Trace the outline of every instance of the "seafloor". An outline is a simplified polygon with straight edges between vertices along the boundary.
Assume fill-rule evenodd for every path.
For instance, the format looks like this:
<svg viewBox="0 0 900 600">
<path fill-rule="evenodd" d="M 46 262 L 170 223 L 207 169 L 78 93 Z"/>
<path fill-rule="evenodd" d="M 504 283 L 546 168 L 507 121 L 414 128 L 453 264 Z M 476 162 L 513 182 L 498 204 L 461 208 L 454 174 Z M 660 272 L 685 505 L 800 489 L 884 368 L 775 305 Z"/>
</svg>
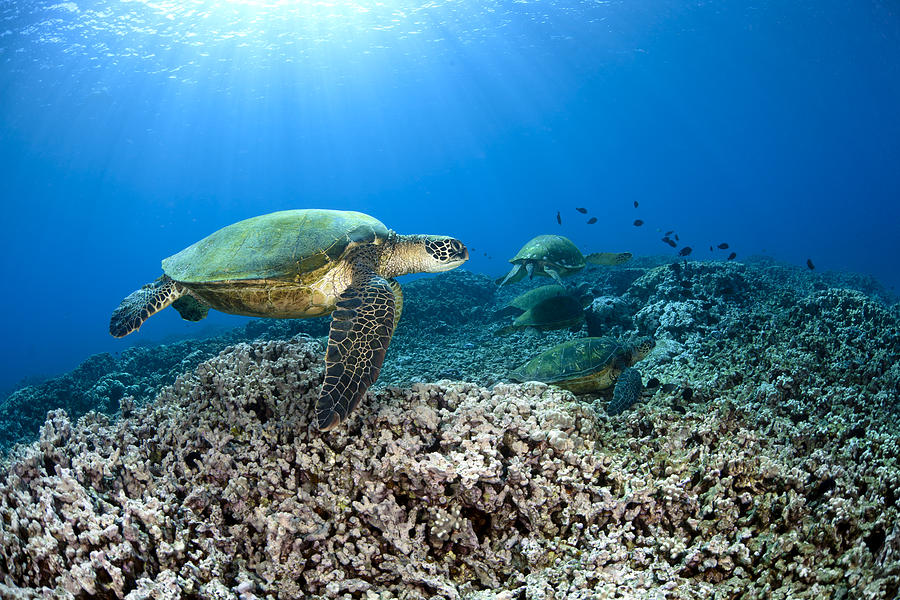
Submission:
<svg viewBox="0 0 900 600">
<path fill-rule="evenodd" d="M 327 321 L 256 321 L 224 336 L 92 357 L 72 373 L 16 392 L 0 405 L 0 435 L 7 453 L 0 470 L 0 598 L 209 598 L 252 599 L 337 598 L 623 598 L 896 599 L 900 588 L 900 363 L 900 306 L 872 279 L 848 274 L 810 272 L 759 258 L 745 263 L 672 262 L 644 258 L 618 268 L 590 267 L 569 281 L 586 282 L 595 298 L 583 330 L 496 336 L 495 311 L 534 282 L 499 290 L 487 277 L 459 271 L 407 283 L 405 311 L 378 383 L 344 426 L 326 435 L 309 428 L 320 380 Z M 539 351 L 588 331 L 594 335 L 655 335 L 658 347 L 637 367 L 661 384 L 644 390 L 642 401 L 618 417 L 605 415 L 606 396 L 577 397 L 543 383 L 509 384 L 505 374 Z"/>
</svg>

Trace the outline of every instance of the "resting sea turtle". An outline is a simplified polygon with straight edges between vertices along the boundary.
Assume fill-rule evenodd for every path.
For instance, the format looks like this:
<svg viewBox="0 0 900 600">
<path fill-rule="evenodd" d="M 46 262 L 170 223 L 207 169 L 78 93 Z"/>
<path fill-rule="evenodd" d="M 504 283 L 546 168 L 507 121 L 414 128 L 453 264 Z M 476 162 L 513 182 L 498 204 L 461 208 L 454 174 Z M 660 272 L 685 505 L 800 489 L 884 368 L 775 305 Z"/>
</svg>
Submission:
<svg viewBox="0 0 900 600">
<path fill-rule="evenodd" d="M 525 278 L 526 272 L 529 277 L 536 275 L 550 277 L 563 286 L 561 278 L 582 270 L 586 263 L 602 265 L 616 265 L 624 263 L 632 257 L 632 253 L 593 253 L 585 257 L 570 239 L 557 235 L 549 234 L 538 236 L 527 242 L 509 262 L 514 265 L 506 276 L 496 281 L 501 286 L 508 282 L 513 283 Z"/>
<path fill-rule="evenodd" d="M 580 287 L 570 292 L 561 286 L 553 284 L 531 290 L 515 298 L 508 306 L 501 310 L 500 314 L 517 314 L 515 321 L 511 324 L 498 330 L 497 335 L 503 335 L 522 328 L 532 327 L 541 330 L 549 330 L 580 326 L 585 320 L 585 309 L 594 299 Z"/>
<path fill-rule="evenodd" d="M 305 318 L 332 314 L 323 386 L 316 405 L 316 419 L 319 430 L 333 429 L 346 417 L 377 378 L 393 331 L 402 311 L 402 292 L 394 277 L 410 273 L 448 271 L 468 260 L 468 251 L 460 241 L 446 236 L 400 235 L 388 229 L 379 220 L 359 212 L 317 209 L 282 211 L 255 217 L 222 228 L 162 262 L 163 276 L 126 297 L 112 315 L 109 333 L 118 338 L 138 330 L 147 318 L 171 304 L 186 320 L 201 320 L 211 308 L 227 313 L 267 318 Z"/>
<path fill-rule="evenodd" d="M 580 298 L 588 295 L 588 285 L 584 282 L 574 290 L 570 291 L 563 286 L 554 283 L 538 287 L 527 291 L 513 298 L 506 306 L 495 313 L 495 318 L 500 318 L 510 316 L 517 317 L 539 303 L 549 298 L 568 295 L 575 295 Z"/>
<path fill-rule="evenodd" d="M 560 344 L 540 354 L 510 373 L 511 378 L 516 381 L 528 381 L 535 380 L 553 384 L 578 394 L 604 390 L 615 384 L 614 401 L 607 410 L 612 414 L 616 414 L 637 400 L 641 390 L 640 375 L 636 369 L 628 369 L 654 349 L 655 341 L 650 337 L 643 337 L 632 343 L 623 343 L 611 337 L 590 337 L 571 340 Z M 623 371 L 628 371 L 623 379 Z"/>
</svg>

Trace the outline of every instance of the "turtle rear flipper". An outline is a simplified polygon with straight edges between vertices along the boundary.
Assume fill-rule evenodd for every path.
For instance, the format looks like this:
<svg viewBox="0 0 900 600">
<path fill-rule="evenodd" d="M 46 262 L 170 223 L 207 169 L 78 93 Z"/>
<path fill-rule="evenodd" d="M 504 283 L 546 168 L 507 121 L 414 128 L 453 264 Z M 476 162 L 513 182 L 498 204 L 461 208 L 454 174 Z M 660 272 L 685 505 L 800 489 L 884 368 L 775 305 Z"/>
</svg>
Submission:
<svg viewBox="0 0 900 600">
<path fill-rule="evenodd" d="M 599 265 L 612 266 L 622 264 L 628 261 L 632 258 L 632 253 L 628 252 L 621 253 L 593 253 L 585 256 L 585 261 L 592 264 Z"/>
<path fill-rule="evenodd" d="M 164 274 L 154 282 L 146 285 L 127 296 L 120 304 L 111 317 L 109 329 L 111 335 L 118 338 L 123 337 L 139 329 L 144 322 L 152 315 L 168 306 L 186 293 L 185 288 Z"/>
<path fill-rule="evenodd" d="M 332 314 L 328 346 L 325 359 L 325 377 L 322 389 L 316 405 L 317 428 L 322 431 L 331 430 L 340 424 L 355 407 L 370 385 L 377 380 L 395 325 L 395 306 L 402 305 L 402 298 L 398 301 L 391 283 L 368 268 L 356 267 L 354 271 L 352 284 L 341 295 Z"/>
<path fill-rule="evenodd" d="M 613 393 L 613 397 L 607 406 L 607 413 L 610 415 L 618 415 L 632 406 L 639 399 L 643 386 L 640 373 L 636 368 L 627 368 L 622 371 L 617 380 Z"/>
</svg>

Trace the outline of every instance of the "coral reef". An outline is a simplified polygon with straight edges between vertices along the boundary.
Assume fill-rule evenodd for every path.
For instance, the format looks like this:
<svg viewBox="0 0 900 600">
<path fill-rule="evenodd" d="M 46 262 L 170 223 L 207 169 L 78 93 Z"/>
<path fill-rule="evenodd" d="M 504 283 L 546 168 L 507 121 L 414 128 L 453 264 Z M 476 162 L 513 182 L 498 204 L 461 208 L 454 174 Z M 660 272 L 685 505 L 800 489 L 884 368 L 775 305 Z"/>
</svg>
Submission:
<svg viewBox="0 0 900 600">
<path fill-rule="evenodd" d="M 481 386 L 449 382 L 371 392 L 347 427 L 325 437 L 310 429 L 311 409 L 321 382 L 321 343 L 306 337 L 289 342 L 263 342 L 233 346 L 165 389 L 156 401 L 115 422 L 92 412 L 73 425 L 62 410 L 50 414 L 37 443 L 17 450 L 0 475 L 0 567 L 3 597 L 214 598 L 453 598 L 738 597 L 746 598 L 893 597 L 900 588 L 900 510 L 897 505 L 899 439 L 888 415 L 871 410 L 865 424 L 844 424 L 837 412 L 828 412 L 814 425 L 781 415 L 773 398 L 754 395 L 748 409 L 708 388 L 698 390 L 688 411 L 642 405 L 618 418 L 606 417 L 600 407 L 541 384 Z"/>
<path fill-rule="evenodd" d="M 703 345 L 711 339 L 746 339 L 747 330 L 765 326 L 808 298 L 831 289 L 855 289 L 879 307 L 891 296 L 871 278 L 847 273 L 811 273 L 805 269 L 779 264 L 767 257 L 753 257 L 749 263 L 676 261 L 670 257 L 637 257 L 622 267 L 589 267 L 566 281 L 590 289 L 595 299 L 587 314 L 586 328 L 579 331 L 516 331 L 506 339 L 496 339 L 497 323 L 491 320 L 497 309 L 528 288 L 543 285 L 546 281 L 523 282 L 497 290 L 489 277 L 460 270 L 404 283 L 405 307 L 377 385 L 384 386 L 449 379 L 464 380 L 488 386 L 507 379 L 508 372 L 536 354 L 566 340 L 583 335 L 625 337 L 650 334 L 668 342 L 660 346 L 656 359 L 688 362 L 696 354 L 698 366 L 706 363 Z M 329 319 L 281 320 L 254 320 L 226 334 L 201 340 L 186 340 L 160 346 L 129 348 L 118 358 L 104 354 L 89 358 L 78 370 L 38 385 L 24 387 L 0 403 L 0 453 L 14 443 L 33 441 L 47 411 L 63 407 L 73 420 L 91 409 L 114 415 L 121 396 L 133 396 L 137 404 L 150 400 L 164 386 L 229 345 L 254 340 L 289 339 L 300 332 L 319 338 L 327 335 Z M 668 380 L 683 378 L 681 373 L 658 373 Z M 827 284 L 844 284 L 847 288 L 829 288 Z"/>
<path fill-rule="evenodd" d="M 198 340 L 184 340 L 156 346 L 134 346 L 125 350 L 118 356 L 105 353 L 92 356 L 73 371 L 38 384 L 26 386 L 14 392 L 4 401 L 0 402 L 0 452 L 17 443 L 34 440 L 49 410 L 64 409 L 73 420 L 92 410 L 112 415 L 118 411 L 120 398 L 129 396 L 138 404 L 152 400 L 161 388 L 174 382 L 177 376 L 193 369 L 202 361 L 215 356 L 226 347 L 240 341 L 259 339 L 288 339 L 301 332 L 317 335 L 328 335 L 328 320 L 283 320 L 267 319 L 251 321 L 243 327 L 219 336 Z"/>
<path fill-rule="evenodd" d="M 867 278 L 806 272 L 762 258 L 739 264 L 640 260 L 621 268 L 586 269 L 569 280 L 587 284 L 595 296 L 587 324 L 605 335 L 654 334 L 658 346 L 639 366 L 646 384 L 640 401 L 617 417 L 606 414 L 609 394 L 577 396 L 539 383 L 504 384 L 509 368 L 585 330 L 495 336 L 494 310 L 528 287 L 528 282 L 496 291 L 488 278 L 459 271 L 406 284 L 406 308 L 380 377 L 345 426 L 324 436 L 309 428 L 322 371 L 326 321 L 259 321 L 214 340 L 93 357 L 79 369 L 0 407 L 26 423 L 43 423 L 49 394 L 66 409 L 50 411 L 36 441 L 13 448 L 0 463 L 0 598 L 226 598 L 239 600 L 297 598 L 760 598 L 896 598 L 900 592 L 900 307 Z M 313 337 L 243 343 L 244 339 L 293 336 L 305 327 Z M 7 430 L 28 441 L 29 433 L 7 419 Z"/>
</svg>

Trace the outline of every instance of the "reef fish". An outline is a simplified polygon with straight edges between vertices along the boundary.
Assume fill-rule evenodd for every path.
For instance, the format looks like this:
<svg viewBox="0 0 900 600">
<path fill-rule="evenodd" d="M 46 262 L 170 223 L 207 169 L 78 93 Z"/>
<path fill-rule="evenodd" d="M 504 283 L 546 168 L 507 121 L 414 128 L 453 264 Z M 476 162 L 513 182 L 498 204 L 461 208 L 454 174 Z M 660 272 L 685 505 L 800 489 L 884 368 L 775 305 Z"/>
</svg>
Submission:
<svg viewBox="0 0 900 600">
<path fill-rule="evenodd" d="M 593 224 L 597 222 L 597 217 L 591 217 L 587 222 L 587 224 Z"/>
<path fill-rule="evenodd" d="M 807 267 L 811 270 L 815 270 L 815 266 L 811 259 L 807 259 L 806 263 Z"/>
<path fill-rule="evenodd" d="M 692 247 L 686 246 L 679 251 L 679 256 L 685 256 L 689 255 L 692 251 Z"/>
<path fill-rule="evenodd" d="M 675 242 L 666 236 L 662 238 L 662 241 L 666 243 L 672 247 L 676 247 L 677 245 Z"/>
<path fill-rule="evenodd" d="M 635 201 L 633 202 L 634 208 L 638 208 L 639 204 L 638 201 Z"/>
<path fill-rule="evenodd" d="M 583 214 L 585 214 L 587 213 L 587 209 L 586 208 L 578 207 L 575 209 L 579 212 Z"/>
<path fill-rule="evenodd" d="M 734 252 L 732 252 L 728 257 L 728 259 L 729 261 L 735 259 L 737 256 L 738 255 Z"/>
<path fill-rule="evenodd" d="M 717 247 L 722 250 L 728 249 L 729 248 L 729 244 L 727 243 L 720 243 Z"/>
<path fill-rule="evenodd" d="M 643 225 L 644 223 L 645 222 L 639 219 L 636 219 L 633 223 L 633 225 L 638 227 Z"/>
<path fill-rule="evenodd" d="M 556 217 L 556 219 L 559 225 L 561 225 L 561 215 L 559 211 L 558 210 Z"/>
</svg>

